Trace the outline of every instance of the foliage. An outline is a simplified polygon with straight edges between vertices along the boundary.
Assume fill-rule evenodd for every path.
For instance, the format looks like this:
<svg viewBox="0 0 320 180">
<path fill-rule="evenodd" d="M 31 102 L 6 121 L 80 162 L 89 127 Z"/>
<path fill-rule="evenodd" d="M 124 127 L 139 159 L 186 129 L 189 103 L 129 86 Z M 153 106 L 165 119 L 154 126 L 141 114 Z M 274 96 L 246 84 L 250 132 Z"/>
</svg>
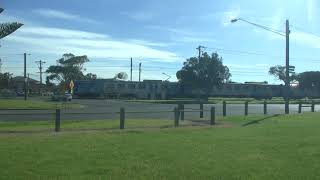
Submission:
<svg viewBox="0 0 320 180">
<path fill-rule="evenodd" d="M 76 56 L 70 53 L 68 54 L 64 54 L 61 59 L 58 60 L 59 65 L 54 65 L 49 67 L 46 71 L 49 75 L 47 78 L 47 84 L 56 82 L 60 84 L 61 85 L 69 82 L 72 80 L 84 80 L 93 77 L 94 75 L 90 73 L 86 75 L 83 74 L 84 69 L 83 68 L 84 63 L 89 62 L 89 60 L 86 55 L 82 56 Z"/>
<path fill-rule="evenodd" d="M 192 86 L 198 88 L 203 88 L 210 89 L 215 86 L 220 87 L 222 83 L 228 81 L 231 76 L 228 67 L 223 65 L 223 59 L 217 53 L 213 53 L 211 56 L 206 53 L 199 59 L 195 57 L 188 58 L 183 67 L 176 75 L 180 83 L 184 85 Z"/>
<path fill-rule="evenodd" d="M 299 87 L 303 89 L 315 89 L 320 90 L 320 72 L 318 71 L 311 71 L 309 72 L 304 72 L 298 75 L 297 79 L 299 82 Z"/>
<path fill-rule="evenodd" d="M 128 77 L 127 73 L 123 72 L 119 72 L 121 73 L 117 73 L 114 77 L 114 79 L 127 80 L 128 78 Z"/>
<path fill-rule="evenodd" d="M 22 23 L 14 22 L 12 23 L 0 23 L 0 39 L 1 39 L 9 35 L 18 29 L 22 26 L 24 25 Z M 0 8 L 0 13 L 1 13 L 5 10 L 2 8 Z"/>
<path fill-rule="evenodd" d="M 4 23 L 0 24 L 0 39 L 1 39 L 9 35 L 21 27 L 23 24 L 15 22 L 13 23 Z"/>
<path fill-rule="evenodd" d="M 7 72 L 8 73 L 0 73 L 0 89 L 3 88 L 8 88 L 8 81 L 10 80 L 11 76 L 11 74 Z"/>
<path fill-rule="evenodd" d="M 286 68 L 287 67 L 278 65 L 276 66 L 270 67 L 269 72 L 270 75 L 272 75 L 277 78 L 277 79 L 282 81 L 285 82 L 286 78 Z M 290 77 L 289 75 L 290 82 L 296 81 L 297 77 L 294 71 L 293 71 L 291 72 L 290 73 Z"/>
</svg>

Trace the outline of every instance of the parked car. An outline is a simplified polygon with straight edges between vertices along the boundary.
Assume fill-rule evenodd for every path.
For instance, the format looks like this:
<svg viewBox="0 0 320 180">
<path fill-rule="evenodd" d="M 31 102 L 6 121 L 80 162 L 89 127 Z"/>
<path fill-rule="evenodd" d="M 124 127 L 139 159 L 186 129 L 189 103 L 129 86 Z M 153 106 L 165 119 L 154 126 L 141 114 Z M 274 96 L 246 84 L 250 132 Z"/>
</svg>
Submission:
<svg viewBox="0 0 320 180">
<path fill-rule="evenodd" d="M 54 101 L 71 101 L 72 99 L 72 95 L 69 93 L 65 93 L 64 95 L 60 94 L 55 94 L 51 96 L 51 100 Z"/>
<path fill-rule="evenodd" d="M 71 101 L 72 99 L 72 95 L 70 93 L 66 93 L 65 96 L 65 101 Z"/>
</svg>

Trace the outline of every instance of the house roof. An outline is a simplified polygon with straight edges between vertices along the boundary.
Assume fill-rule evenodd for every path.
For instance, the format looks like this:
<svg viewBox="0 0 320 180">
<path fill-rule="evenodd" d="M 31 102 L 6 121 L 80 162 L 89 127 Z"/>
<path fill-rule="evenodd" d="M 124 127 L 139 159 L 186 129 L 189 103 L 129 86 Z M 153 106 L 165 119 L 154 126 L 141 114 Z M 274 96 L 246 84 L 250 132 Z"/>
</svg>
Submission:
<svg viewBox="0 0 320 180">
<path fill-rule="evenodd" d="M 12 81 L 19 82 L 24 82 L 24 77 L 22 76 L 15 76 L 17 77 L 13 77 L 12 80 Z M 32 83 L 38 83 L 40 82 L 34 79 L 30 78 L 27 80 Z"/>
</svg>

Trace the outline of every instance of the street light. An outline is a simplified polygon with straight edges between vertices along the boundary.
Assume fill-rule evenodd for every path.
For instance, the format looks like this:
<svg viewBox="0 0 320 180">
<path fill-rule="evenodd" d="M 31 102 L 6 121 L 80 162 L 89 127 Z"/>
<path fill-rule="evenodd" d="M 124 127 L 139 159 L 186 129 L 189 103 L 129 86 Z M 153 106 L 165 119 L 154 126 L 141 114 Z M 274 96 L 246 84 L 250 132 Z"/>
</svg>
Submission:
<svg viewBox="0 0 320 180">
<path fill-rule="evenodd" d="M 280 31 L 275 30 L 266 26 L 260 25 L 246 20 L 241 18 L 235 18 L 230 21 L 231 23 L 235 23 L 239 21 L 242 21 L 252 25 L 263 29 L 274 33 L 282 36 L 286 37 L 286 71 L 285 86 L 286 90 L 285 97 L 285 113 L 288 114 L 289 114 L 289 104 L 290 96 L 289 98 L 290 85 L 289 70 L 290 72 L 289 55 L 289 39 L 290 33 L 289 26 L 289 22 L 290 21 L 286 20 L 286 29 L 285 33 Z"/>
</svg>

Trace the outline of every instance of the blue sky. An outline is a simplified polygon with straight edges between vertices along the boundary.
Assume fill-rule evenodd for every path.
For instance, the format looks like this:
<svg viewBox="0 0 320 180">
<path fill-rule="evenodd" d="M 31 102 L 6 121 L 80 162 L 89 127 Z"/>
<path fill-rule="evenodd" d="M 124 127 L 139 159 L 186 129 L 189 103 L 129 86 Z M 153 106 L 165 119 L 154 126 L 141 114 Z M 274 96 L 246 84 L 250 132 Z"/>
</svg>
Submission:
<svg viewBox="0 0 320 180">
<path fill-rule="evenodd" d="M 300 72 L 312 70 L 319 70 L 320 58 L 320 37 L 319 11 L 320 2 L 313 0 L 270 0 L 266 1 L 238 0 L 200 0 L 196 1 L 186 0 L 161 0 L 97 0 L 93 1 L 75 0 L 57 0 L 53 1 L 43 0 L 30 0 L 26 1 L 12 0 L 3 0 L 0 6 L 6 9 L 0 16 L 0 22 L 17 21 L 25 24 L 21 29 L 1 41 L 0 56 L 2 60 L 2 71 L 9 71 L 17 75 L 22 75 L 23 57 L 21 53 L 28 52 L 28 71 L 32 77 L 38 79 L 35 61 L 42 60 L 46 61 L 45 68 L 53 64 L 65 53 L 73 53 L 77 55 L 88 55 L 91 61 L 86 66 L 86 71 L 95 73 L 101 78 L 112 78 L 116 72 L 130 72 L 130 56 L 134 59 L 133 79 L 138 80 L 138 63 L 142 62 L 142 79 L 168 79 L 162 72 L 172 76 L 171 81 L 176 81 L 175 73 L 182 65 L 186 58 L 197 55 L 197 45 L 204 45 L 208 53 L 217 52 L 224 58 L 224 64 L 228 65 L 232 74 L 232 80 L 237 82 L 254 81 L 267 81 L 271 83 L 280 83 L 268 74 L 268 68 L 273 65 L 285 65 L 285 38 L 241 22 L 231 24 L 229 20 L 238 17 L 281 31 L 285 31 L 285 20 L 289 18 L 291 26 L 290 48 L 291 64 L 296 66 L 296 71 Z"/>
</svg>

